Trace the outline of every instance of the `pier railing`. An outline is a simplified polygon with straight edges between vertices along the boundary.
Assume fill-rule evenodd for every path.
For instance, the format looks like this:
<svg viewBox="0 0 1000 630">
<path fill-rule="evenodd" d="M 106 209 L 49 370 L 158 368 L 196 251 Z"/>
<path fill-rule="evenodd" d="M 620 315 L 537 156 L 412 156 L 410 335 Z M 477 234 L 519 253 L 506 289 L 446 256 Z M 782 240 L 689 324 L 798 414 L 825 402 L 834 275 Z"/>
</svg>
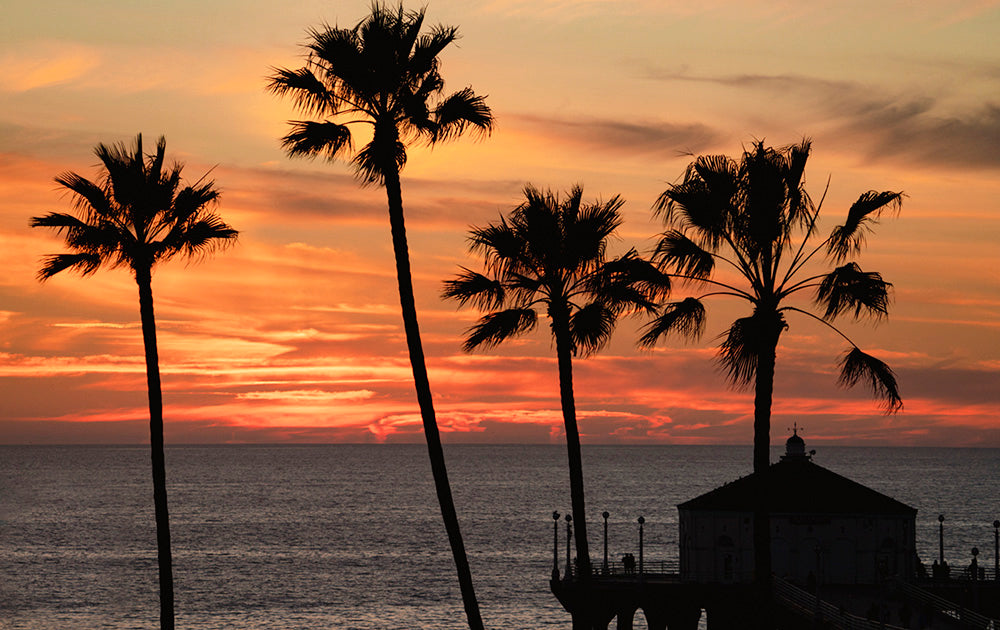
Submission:
<svg viewBox="0 0 1000 630">
<path fill-rule="evenodd" d="M 653 580 L 681 580 L 679 559 L 667 559 L 654 561 L 644 561 L 641 567 L 636 563 L 609 560 L 607 564 L 601 561 L 592 563 L 592 577 L 599 579 L 624 580 L 637 580 L 644 577 Z M 712 573 L 701 574 L 687 570 L 684 576 L 685 581 L 709 583 L 746 583 L 752 581 L 753 577 L 752 572 L 732 572 L 723 576 Z M 575 560 L 569 573 L 563 573 L 563 579 L 574 579 L 580 576 Z"/>
<path fill-rule="evenodd" d="M 637 562 L 633 564 L 617 560 L 613 561 L 609 560 L 606 564 L 602 561 L 592 562 L 592 575 L 596 577 L 635 577 L 641 574 L 647 576 L 680 575 L 679 561 L 675 559 L 670 560 L 644 561 L 641 568 Z M 578 564 L 574 561 L 568 574 L 564 575 L 564 578 L 578 577 Z"/>
<path fill-rule="evenodd" d="M 892 585 L 911 599 L 930 606 L 939 613 L 962 623 L 969 627 L 982 629 L 991 628 L 1000 628 L 1000 620 L 993 620 L 983 615 L 959 605 L 949 600 L 929 592 L 917 586 L 901 580 L 893 580 Z"/>
<path fill-rule="evenodd" d="M 821 627 L 839 630 L 905 630 L 900 627 L 870 620 L 851 614 L 830 603 L 820 600 L 814 595 L 778 577 L 773 577 L 772 582 L 775 601 L 784 608 L 806 618 L 811 618 L 821 623 Z"/>
</svg>

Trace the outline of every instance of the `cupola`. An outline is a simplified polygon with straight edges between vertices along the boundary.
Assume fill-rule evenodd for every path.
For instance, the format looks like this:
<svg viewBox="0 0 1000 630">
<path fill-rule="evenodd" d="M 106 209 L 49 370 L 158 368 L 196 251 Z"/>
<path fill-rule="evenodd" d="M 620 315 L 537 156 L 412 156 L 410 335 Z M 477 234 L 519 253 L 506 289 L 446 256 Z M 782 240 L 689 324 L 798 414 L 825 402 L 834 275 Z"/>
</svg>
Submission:
<svg viewBox="0 0 1000 630">
<path fill-rule="evenodd" d="M 811 459 L 811 455 L 806 452 L 804 440 L 797 435 L 797 423 L 793 425 L 793 435 L 788 438 L 786 442 L 786 452 L 781 458 L 781 460 L 797 460 L 806 461 Z"/>
</svg>

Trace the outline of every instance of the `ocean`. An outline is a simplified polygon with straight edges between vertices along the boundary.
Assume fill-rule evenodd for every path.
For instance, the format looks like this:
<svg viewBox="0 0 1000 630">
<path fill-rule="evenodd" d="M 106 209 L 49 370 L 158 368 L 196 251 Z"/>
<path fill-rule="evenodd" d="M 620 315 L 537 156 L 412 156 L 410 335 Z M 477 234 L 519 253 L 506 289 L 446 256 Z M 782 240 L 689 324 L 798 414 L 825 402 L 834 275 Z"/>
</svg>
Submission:
<svg viewBox="0 0 1000 630">
<path fill-rule="evenodd" d="M 172 446 L 166 452 L 175 574 L 178 629 L 349 629 L 422 628 L 447 630 L 467 628 L 451 557 L 432 484 L 426 450 L 422 445 Z M 148 446 L 0 446 L 0 630 L 151 629 L 158 626 L 154 524 Z M 565 448 L 557 445 L 445 446 L 454 495 L 486 627 L 510 629 L 571 628 L 570 619 L 548 591 L 553 545 L 553 509 L 565 514 L 570 509 Z M 677 504 L 751 472 L 750 446 L 584 446 L 584 460 L 592 556 L 598 563 L 602 555 L 602 511 L 609 511 L 609 553 L 613 560 L 638 549 L 638 516 L 645 517 L 645 556 L 648 562 L 677 559 Z M 921 559 L 929 564 L 938 554 L 938 514 L 945 514 L 945 556 L 952 566 L 967 565 L 973 545 L 982 550 L 981 562 L 993 563 L 993 520 L 1000 518 L 1000 449 L 834 447 L 806 444 L 818 451 L 813 461 L 919 509 L 916 538 Z M 560 521 L 560 560 L 565 561 L 565 523 Z"/>
</svg>

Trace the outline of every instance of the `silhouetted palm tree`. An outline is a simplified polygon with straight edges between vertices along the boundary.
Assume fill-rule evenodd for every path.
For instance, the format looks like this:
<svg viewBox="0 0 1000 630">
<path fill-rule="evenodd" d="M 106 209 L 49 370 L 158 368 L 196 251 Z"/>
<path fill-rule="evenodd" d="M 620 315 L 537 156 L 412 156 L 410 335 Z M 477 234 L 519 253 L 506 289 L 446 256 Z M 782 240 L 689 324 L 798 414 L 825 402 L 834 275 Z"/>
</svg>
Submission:
<svg viewBox="0 0 1000 630">
<path fill-rule="evenodd" d="M 164 165 L 165 138 L 158 139 L 155 153 L 144 156 L 141 133 L 130 150 L 123 144 L 97 146 L 95 152 L 102 164 L 100 180 L 94 182 L 72 172 L 60 174 L 55 181 L 73 193 L 73 202 L 78 214 L 52 213 L 31 219 L 31 226 L 52 228 L 62 235 L 71 253 L 48 256 L 37 275 L 43 281 L 67 269 L 88 275 L 102 267 L 130 269 L 138 285 L 140 312 L 146 364 L 150 425 L 151 454 L 160 585 L 160 627 L 171 630 L 174 626 L 173 581 L 164 457 L 162 401 L 151 280 L 153 267 L 174 257 L 199 258 L 233 242 L 239 234 L 210 209 L 220 198 L 213 181 L 202 181 L 182 187 L 181 176 L 182 164 Z"/>
<path fill-rule="evenodd" d="M 572 358 L 579 351 L 589 355 L 606 344 L 621 313 L 654 306 L 650 298 L 658 274 L 632 251 L 615 260 L 606 260 L 607 242 L 622 220 L 619 210 L 623 202 L 616 196 L 604 203 L 583 204 L 581 187 L 574 187 L 563 200 L 550 192 L 543 193 L 529 185 L 524 190 L 526 200 L 497 223 L 471 230 L 471 250 L 484 256 L 486 275 L 466 269 L 445 284 L 443 296 L 488 312 L 468 332 L 463 348 L 468 352 L 480 347 L 491 347 L 536 328 L 540 307 L 548 315 L 557 355 L 561 404 L 568 449 L 571 497 L 579 577 L 589 579 L 591 568 L 587 536 L 583 471 L 572 379 Z"/>
<path fill-rule="evenodd" d="M 425 11 L 406 11 L 373 4 L 370 15 L 353 28 L 324 27 L 310 30 L 306 65 L 298 70 L 276 69 L 267 88 L 276 95 L 289 96 L 303 113 L 322 119 L 290 122 L 292 129 L 282 141 L 290 156 L 338 158 L 347 157 L 352 151 L 352 124 L 371 126 L 372 140 L 353 154 L 352 163 L 361 182 L 385 186 L 404 328 L 436 489 L 458 573 L 464 604 L 471 629 L 483 628 L 448 480 L 425 364 L 414 300 L 399 174 L 406 161 L 406 144 L 419 140 L 431 144 L 458 136 L 468 129 L 484 134 L 492 131 L 493 117 L 483 98 L 468 87 L 444 97 L 439 56 L 443 49 L 458 38 L 455 27 L 436 26 L 421 35 Z"/>
<path fill-rule="evenodd" d="M 649 346 L 671 331 L 695 338 L 703 331 L 705 312 L 702 298 L 721 295 L 739 298 L 751 304 L 751 315 L 735 320 L 720 345 L 719 358 L 734 386 L 754 386 L 754 473 L 763 473 L 769 466 L 769 434 L 776 351 L 781 333 L 787 328 L 785 313 L 799 313 L 833 330 L 852 346 L 840 361 L 840 383 L 849 387 L 865 380 L 890 414 L 903 405 L 892 370 L 884 363 L 863 352 L 830 322 L 847 312 L 856 319 L 866 315 L 877 320 L 888 315 L 890 285 L 877 273 L 864 271 L 846 257 L 859 252 L 871 227 L 883 211 L 899 209 L 903 193 L 870 191 L 861 195 L 848 211 L 846 221 L 821 242 L 811 247 L 822 202 L 816 207 L 804 189 L 804 170 L 811 146 L 807 139 L 796 145 L 775 150 L 758 141 L 737 161 L 726 156 L 701 156 L 688 166 L 683 182 L 669 187 L 659 198 L 654 209 L 663 215 L 667 227 L 653 256 L 669 276 L 706 288 L 706 293 L 665 304 L 661 313 L 648 327 L 641 341 Z M 766 514 L 757 514 L 755 525 L 755 565 L 759 582 L 769 579 L 770 555 Z M 816 275 L 806 271 L 806 266 L 823 250 L 836 268 Z M 819 316 L 789 301 L 804 291 L 814 291 L 812 299 L 821 309 Z M 714 275 L 718 263 L 727 271 L 726 275 Z"/>
</svg>

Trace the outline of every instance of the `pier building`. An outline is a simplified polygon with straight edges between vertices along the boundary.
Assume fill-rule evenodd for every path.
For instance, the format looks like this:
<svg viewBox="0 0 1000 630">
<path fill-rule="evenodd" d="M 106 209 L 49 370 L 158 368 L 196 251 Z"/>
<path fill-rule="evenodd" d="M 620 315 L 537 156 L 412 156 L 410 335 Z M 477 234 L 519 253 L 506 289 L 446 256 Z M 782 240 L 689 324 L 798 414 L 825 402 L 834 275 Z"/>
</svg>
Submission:
<svg viewBox="0 0 1000 630">
<path fill-rule="evenodd" d="M 565 564 L 560 568 L 559 521 L 555 522 L 551 590 L 572 617 L 574 630 L 606 630 L 614 620 L 618 630 L 632 630 L 634 616 L 641 611 L 650 630 L 696 630 L 704 614 L 708 630 L 741 630 L 754 627 L 753 615 L 766 605 L 779 629 L 818 628 L 863 630 L 921 628 L 1000 630 L 1000 521 L 994 522 L 996 568 L 981 567 L 974 561 L 966 571 L 926 571 L 916 551 L 916 509 L 816 464 L 796 429 L 786 442 L 785 455 L 762 473 L 745 476 L 678 505 L 679 527 L 679 562 L 644 559 L 641 539 L 644 521 L 640 516 L 639 561 L 593 563 L 593 576 L 578 575 L 571 557 L 571 524 L 567 521 Z M 754 584 L 753 509 L 760 498 L 764 499 L 770 528 L 772 573 L 769 602 L 760 602 L 760 589 Z"/>
</svg>

